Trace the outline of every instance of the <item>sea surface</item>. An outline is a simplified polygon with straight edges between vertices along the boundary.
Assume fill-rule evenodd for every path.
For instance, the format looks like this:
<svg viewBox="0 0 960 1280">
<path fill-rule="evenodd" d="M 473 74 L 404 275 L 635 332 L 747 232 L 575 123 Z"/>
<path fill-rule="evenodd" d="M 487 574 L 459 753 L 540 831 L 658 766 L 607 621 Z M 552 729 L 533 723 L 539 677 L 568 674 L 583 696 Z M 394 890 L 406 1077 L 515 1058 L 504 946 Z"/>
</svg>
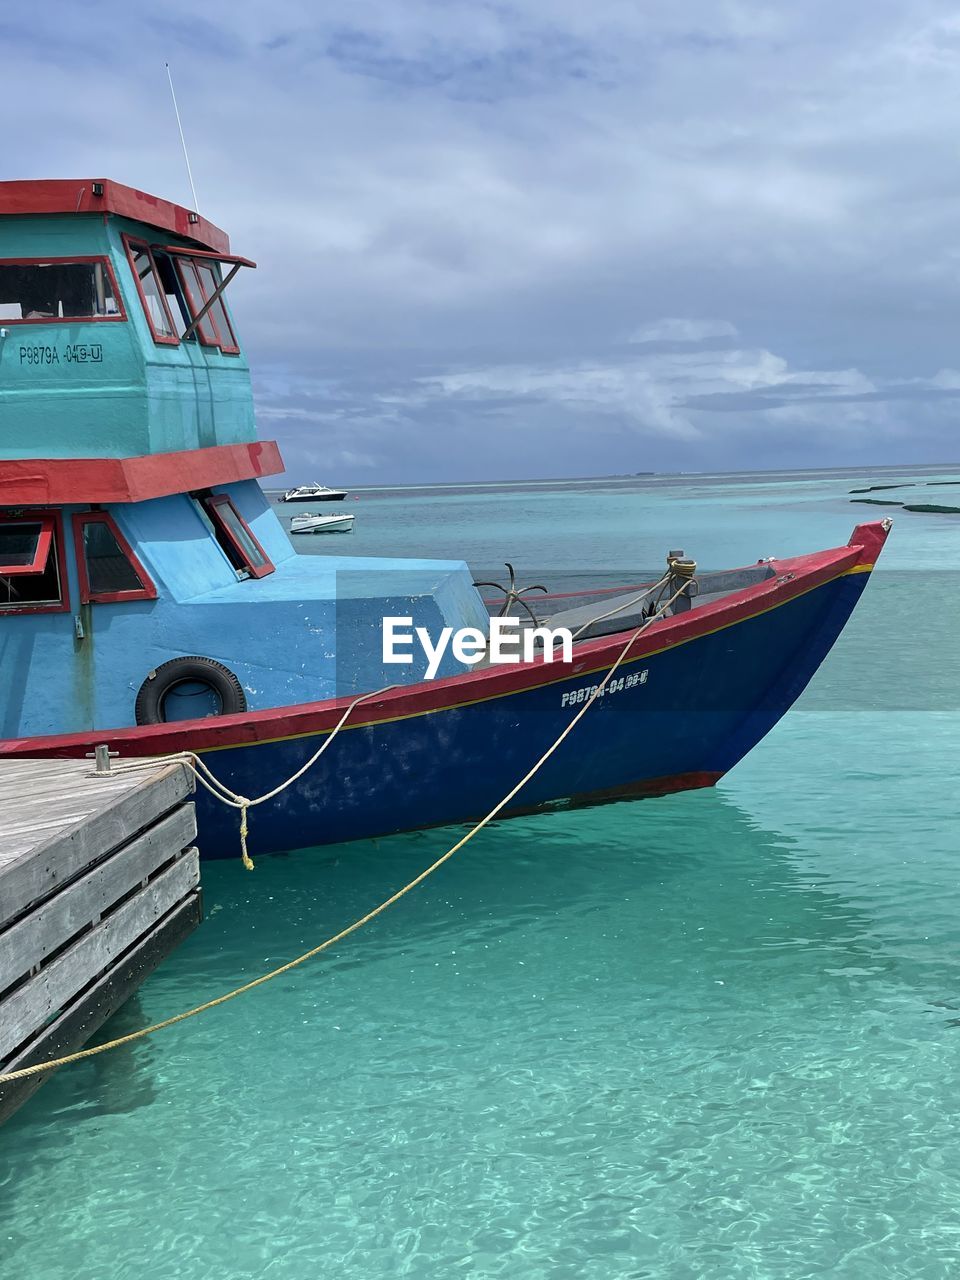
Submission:
<svg viewBox="0 0 960 1280">
<path fill-rule="evenodd" d="M 856 615 L 800 704 L 715 790 L 507 822 L 490 828 L 423 886 L 334 952 L 237 1001 L 133 1046 L 63 1070 L 0 1132 L 0 1276 L 5 1280 L 378 1280 L 395 1277 L 532 1280 L 725 1279 L 946 1280 L 960 1269 L 960 515 L 908 513 L 891 505 L 895 529 Z M 512 561 L 522 582 L 657 567 L 674 547 L 712 568 L 845 543 L 855 523 L 887 514 L 885 507 L 852 505 L 850 488 L 903 481 L 911 488 L 865 495 L 879 500 L 960 503 L 959 471 L 948 468 L 630 479 L 351 492 L 357 530 L 347 537 L 302 539 L 304 551 L 463 557 L 484 577 Z M 254 874 L 231 862 L 204 865 L 206 922 L 106 1029 L 115 1035 L 213 996 L 307 949 L 381 900 L 453 843 L 462 827 L 259 860 Z"/>
</svg>

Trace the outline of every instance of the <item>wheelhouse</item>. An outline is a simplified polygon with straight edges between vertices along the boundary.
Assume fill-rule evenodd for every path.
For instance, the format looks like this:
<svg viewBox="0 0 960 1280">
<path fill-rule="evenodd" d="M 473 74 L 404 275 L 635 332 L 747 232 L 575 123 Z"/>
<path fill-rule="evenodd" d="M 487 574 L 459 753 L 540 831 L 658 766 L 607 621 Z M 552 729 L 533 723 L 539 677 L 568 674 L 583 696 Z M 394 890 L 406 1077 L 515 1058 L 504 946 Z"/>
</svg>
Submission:
<svg viewBox="0 0 960 1280">
<path fill-rule="evenodd" d="M 228 296 L 237 273 L 256 264 L 233 253 L 226 235 L 195 212 L 106 180 L 0 183 L 0 636 L 0 739 L 54 731 L 107 730 L 175 715 L 201 716 L 311 702 L 345 689 L 388 684 L 375 622 L 384 602 L 428 627 L 482 622 L 487 616 L 464 563 L 298 555 L 258 482 L 284 469 L 275 441 L 258 439 L 249 370 Z M 156 672 L 182 685 L 184 664 L 192 671 L 227 671 L 230 696 L 209 703 L 192 692 L 168 698 L 157 695 Z"/>
<path fill-rule="evenodd" d="M 254 442 L 256 434 L 249 370 L 227 294 L 239 270 L 256 264 L 231 252 L 228 236 L 195 213 L 103 179 L 72 182 L 0 182 L 0 415 L 6 428 L 0 437 L 0 459 L 29 455 L 42 458 L 115 456 L 125 458 Z"/>
</svg>

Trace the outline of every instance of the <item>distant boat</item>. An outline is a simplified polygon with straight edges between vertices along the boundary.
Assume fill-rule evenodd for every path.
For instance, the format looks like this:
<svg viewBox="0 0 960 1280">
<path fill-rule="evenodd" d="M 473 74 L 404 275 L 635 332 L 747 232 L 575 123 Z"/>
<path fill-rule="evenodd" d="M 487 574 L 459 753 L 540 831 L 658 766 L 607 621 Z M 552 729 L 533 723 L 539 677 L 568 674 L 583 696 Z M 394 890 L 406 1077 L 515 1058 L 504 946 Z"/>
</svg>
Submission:
<svg viewBox="0 0 960 1280">
<path fill-rule="evenodd" d="M 344 533 L 352 531 L 355 515 L 348 513 L 338 513 L 326 515 L 317 515 L 310 513 L 304 513 L 294 517 L 289 530 L 294 534 Z"/>
<path fill-rule="evenodd" d="M 308 502 L 341 501 L 345 499 L 346 493 L 315 483 L 310 485 L 303 485 L 286 491 L 281 499 L 285 502 Z"/>
</svg>

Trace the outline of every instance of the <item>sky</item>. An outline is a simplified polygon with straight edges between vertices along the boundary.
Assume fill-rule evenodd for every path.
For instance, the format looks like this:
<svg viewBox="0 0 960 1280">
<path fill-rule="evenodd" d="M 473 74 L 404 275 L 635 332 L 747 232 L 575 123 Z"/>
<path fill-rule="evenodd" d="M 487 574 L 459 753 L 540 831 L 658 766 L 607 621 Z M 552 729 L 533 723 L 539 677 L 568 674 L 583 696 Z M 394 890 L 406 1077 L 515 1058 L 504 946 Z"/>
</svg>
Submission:
<svg viewBox="0 0 960 1280">
<path fill-rule="evenodd" d="M 8 7 L 0 20 L 0 69 L 8 106 L 3 177 L 109 177 L 192 206 L 163 64 L 173 70 L 202 213 L 229 231 L 234 250 L 259 262 L 231 285 L 231 303 L 252 368 L 261 436 L 279 439 L 291 479 L 353 484 L 954 461 L 960 452 L 960 10 L 945 2 L 696 0 L 353 1 L 349 6 L 295 0 L 48 3 Z"/>
</svg>

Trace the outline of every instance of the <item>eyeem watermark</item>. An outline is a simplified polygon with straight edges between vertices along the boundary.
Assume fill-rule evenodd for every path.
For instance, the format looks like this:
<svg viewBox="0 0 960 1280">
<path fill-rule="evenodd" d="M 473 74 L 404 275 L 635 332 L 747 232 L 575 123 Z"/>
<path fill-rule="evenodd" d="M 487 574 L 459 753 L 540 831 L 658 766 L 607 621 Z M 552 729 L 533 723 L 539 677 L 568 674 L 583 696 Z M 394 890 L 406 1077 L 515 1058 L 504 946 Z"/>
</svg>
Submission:
<svg viewBox="0 0 960 1280">
<path fill-rule="evenodd" d="M 473 627 L 458 628 L 443 627 L 435 642 L 425 627 L 413 627 L 413 617 L 384 617 L 382 633 L 382 659 L 385 664 L 410 664 L 414 661 L 413 648 L 417 642 L 427 660 L 426 679 L 434 680 L 448 648 L 459 662 L 472 666 L 487 658 L 491 664 L 515 664 L 532 661 L 541 652 L 545 662 L 553 662 L 557 656 L 564 662 L 572 662 L 572 634 L 568 628 L 521 627 L 521 620 L 513 617 L 496 617 L 491 619 L 489 633 Z"/>
</svg>

